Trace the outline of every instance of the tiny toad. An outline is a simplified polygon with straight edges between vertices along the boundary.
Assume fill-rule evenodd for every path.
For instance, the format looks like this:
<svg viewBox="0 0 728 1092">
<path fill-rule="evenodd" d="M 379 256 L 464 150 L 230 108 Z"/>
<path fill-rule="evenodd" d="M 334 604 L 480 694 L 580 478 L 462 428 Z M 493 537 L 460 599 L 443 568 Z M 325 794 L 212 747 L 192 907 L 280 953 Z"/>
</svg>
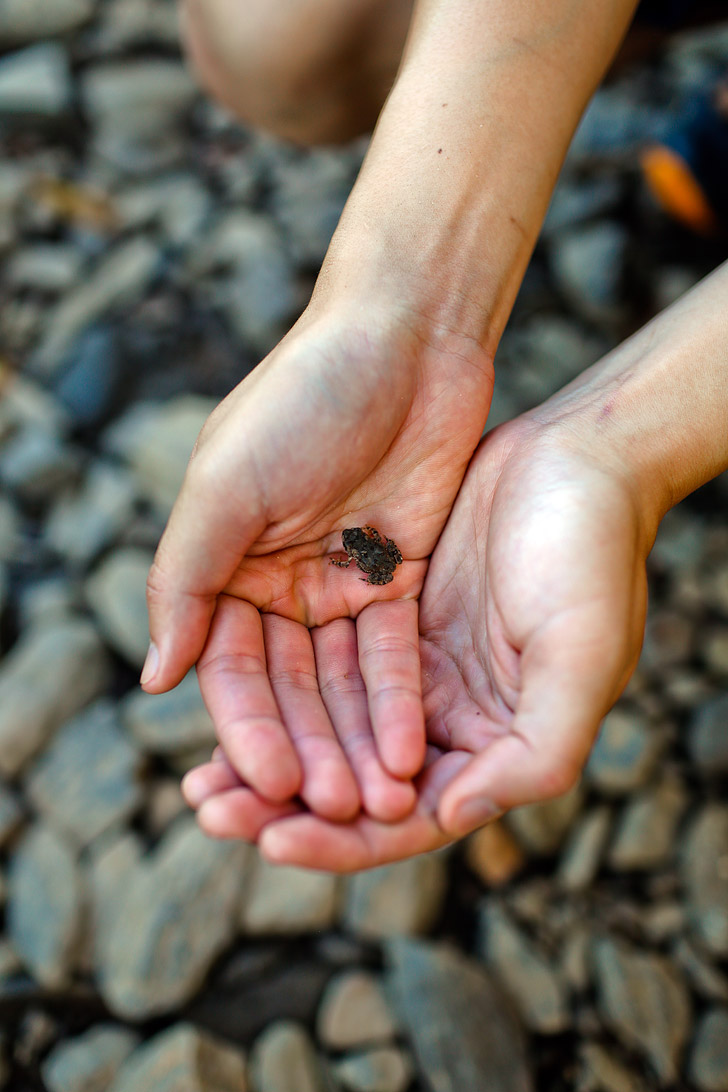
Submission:
<svg viewBox="0 0 728 1092">
<path fill-rule="evenodd" d="M 366 583 L 374 585 L 384 585 L 390 583 L 393 579 L 395 569 L 402 561 L 402 554 L 395 543 L 370 526 L 343 529 L 342 535 L 343 547 L 349 556 L 346 561 L 331 559 L 333 564 L 340 567 L 346 567 L 354 560 L 359 569 L 367 574 Z"/>
</svg>

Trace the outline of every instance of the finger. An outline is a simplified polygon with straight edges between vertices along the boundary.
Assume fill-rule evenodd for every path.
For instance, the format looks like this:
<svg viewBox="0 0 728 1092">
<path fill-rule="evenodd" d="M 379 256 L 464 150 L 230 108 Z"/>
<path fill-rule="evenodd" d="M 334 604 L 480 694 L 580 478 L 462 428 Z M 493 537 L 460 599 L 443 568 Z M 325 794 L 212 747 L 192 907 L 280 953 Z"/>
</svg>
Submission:
<svg viewBox="0 0 728 1092">
<path fill-rule="evenodd" d="M 364 609 L 357 619 L 358 656 L 360 669 L 366 686 L 369 713 L 378 751 L 383 765 L 394 777 L 413 778 L 422 767 L 425 751 L 425 726 L 422 700 L 418 626 L 418 603 L 413 600 L 385 603 L 374 603 Z"/>
<path fill-rule="evenodd" d="M 211 837 L 229 839 L 239 839 L 249 842 L 257 842 L 265 826 L 269 823 L 287 818 L 300 810 L 300 806 L 294 802 L 288 802 L 284 804 L 274 804 L 261 798 L 248 787 L 240 786 L 210 797 L 201 804 L 197 812 L 197 820 L 201 829 Z"/>
<path fill-rule="evenodd" d="M 208 639 L 197 667 L 201 693 L 212 718 L 221 745 L 230 764 L 243 780 L 268 800 L 279 803 L 289 799 L 298 792 L 301 781 L 301 769 L 292 743 L 282 721 L 268 675 L 262 626 L 260 614 L 250 603 L 221 595 Z"/>
<path fill-rule="evenodd" d="M 384 822 L 394 822 L 408 814 L 415 805 L 416 796 L 413 785 L 393 777 L 386 771 L 380 761 L 370 723 L 365 686 L 359 670 L 355 624 L 350 619 L 339 619 L 312 631 L 320 691 L 330 718 L 357 782 L 363 806 L 369 815 Z"/>
<path fill-rule="evenodd" d="M 268 614 L 262 616 L 268 671 L 277 705 L 295 748 L 302 770 L 302 779 L 299 794 L 312 811 L 327 819 L 342 822 L 353 818 L 360 809 L 360 798 L 357 783 L 337 737 L 320 693 L 313 647 L 309 630 L 299 623 L 282 617 Z"/>
<path fill-rule="evenodd" d="M 217 756 L 213 755 L 211 761 L 189 770 L 181 780 L 181 791 L 188 805 L 196 810 L 207 799 L 212 796 L 241 786 L 241 780 L 220 751 Z"/>
<path fill-rule="evenodd" d="M 522 692 L 511 725 L 471 761 L 444 791 L 438 812 L 441 826 L 454 835 L 463 836 L 511 807 L 554 797 L 568 791 L 577 781 L 601 722 L 627 677 L 625 652 L 614 647 L 601 618 L 590 626 L 588 617 L 581 618 L 578 640 L 574 638 L 573 620 L 560 619 L 536 636 L 522 658 Z"/>
<path fill-rule="evenodd" d="M 142 676 L 142 686 L 150 693 L 160 693 L 176 685 L 195 662 L 203 649 L 216 604 L 216 597 L 228 583 L 249 546 L 265 527 L 265 518 L 259 509 L 254 487 L 254 474 L 237 474 L 234 496 L 226 474 L 211 474 L 207 468 L 211 461 L 198 459 L 191 461 L 182 487 L 157 550 L 147 581 L 147 599 L 151 644 Z"/>
</svg>

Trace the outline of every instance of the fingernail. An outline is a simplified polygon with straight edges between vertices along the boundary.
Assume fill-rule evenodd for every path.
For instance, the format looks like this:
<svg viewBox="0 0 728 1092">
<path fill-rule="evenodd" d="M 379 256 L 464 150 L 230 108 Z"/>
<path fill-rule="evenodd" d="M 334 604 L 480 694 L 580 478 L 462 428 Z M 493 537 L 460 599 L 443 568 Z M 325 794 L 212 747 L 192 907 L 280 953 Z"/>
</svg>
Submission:
<svg viewBox="0 0 728 1092">
<path fill-rule="evenodd" d="M 147 654 L 140 678 L 140 684 L 143 687 L 153 680 L 159 668 L 159 655 L 157 646 L 151 641 Z"/>
<path fill-rule="evenodd" d="M 456 811 L 453 824 L 454 832 L 460 835 L 465 835 L 482 826 L 502 813 L 502 809 L 498 808 L 492 801 L 479 797 L 474 797 L 461 803 Z"/>
</svg>

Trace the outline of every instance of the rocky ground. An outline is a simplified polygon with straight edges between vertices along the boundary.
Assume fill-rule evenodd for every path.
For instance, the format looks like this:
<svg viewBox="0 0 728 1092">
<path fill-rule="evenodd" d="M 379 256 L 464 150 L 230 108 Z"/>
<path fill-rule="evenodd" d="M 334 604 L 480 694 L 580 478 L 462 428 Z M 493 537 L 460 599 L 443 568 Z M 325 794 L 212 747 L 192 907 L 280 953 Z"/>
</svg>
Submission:
<svg viewBox="0 0 728 1092">
<path fill-rule="evenodd" d="M 447 852 L 349 878 L 270 868 L 252 848 L 203 839 L 179 796 L 179 775 L 209 751 L 213 737 L 193 679 L 161 699 L 141 694 L 136 681 L 147 645 L 144 577 L 198 429 L 211 407 L 273 344 L 304 305 L 364 148 L 306 153 L 247 132 L 198 93 L 180 57 L 174 4 L 155 0 L 0 0 L 0 580 L 0 1087 L 17 1092 L 242 1092 L 646 1092 L 657 1089 L 714 1092 L 728 1087 L 728 483 L 720 479 L 669 514 L 651 558 L 651 605 L 643 658 L 625 696 L 608 716 L 581 785 L 561 801 L 520 810 Z M 667 223 L 651 205 L 636 171 L 638 147 L 668 125 L 692 91 L 728 62 L 728 27 L 676 40 L 656 61 L 623 72 L 598 93 L 576 139 L 500 352 L 493 422 L 507 417 L 549 394 L 725 257 L 725 243 L 697 241 Z"/>
</svg>

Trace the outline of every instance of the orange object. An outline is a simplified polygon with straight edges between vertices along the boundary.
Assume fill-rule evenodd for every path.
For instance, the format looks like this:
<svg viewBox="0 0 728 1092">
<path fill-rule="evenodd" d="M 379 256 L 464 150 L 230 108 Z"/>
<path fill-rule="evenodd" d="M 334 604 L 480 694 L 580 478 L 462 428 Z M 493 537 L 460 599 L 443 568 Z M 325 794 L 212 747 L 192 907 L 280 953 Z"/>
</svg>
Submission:
<svg viewBox="0 0 728 1092">
<path fill-rule="evenodd" d="M 718 219 L 686 161 L 675 151 L 664 145 L 657 145 L 649 148 L 642 154 L 641 165 L 647 185 L 660 206 L 675 219 L 699 234 L 706 235 L 714 233 L 718 227 Z"/>
</svg>

